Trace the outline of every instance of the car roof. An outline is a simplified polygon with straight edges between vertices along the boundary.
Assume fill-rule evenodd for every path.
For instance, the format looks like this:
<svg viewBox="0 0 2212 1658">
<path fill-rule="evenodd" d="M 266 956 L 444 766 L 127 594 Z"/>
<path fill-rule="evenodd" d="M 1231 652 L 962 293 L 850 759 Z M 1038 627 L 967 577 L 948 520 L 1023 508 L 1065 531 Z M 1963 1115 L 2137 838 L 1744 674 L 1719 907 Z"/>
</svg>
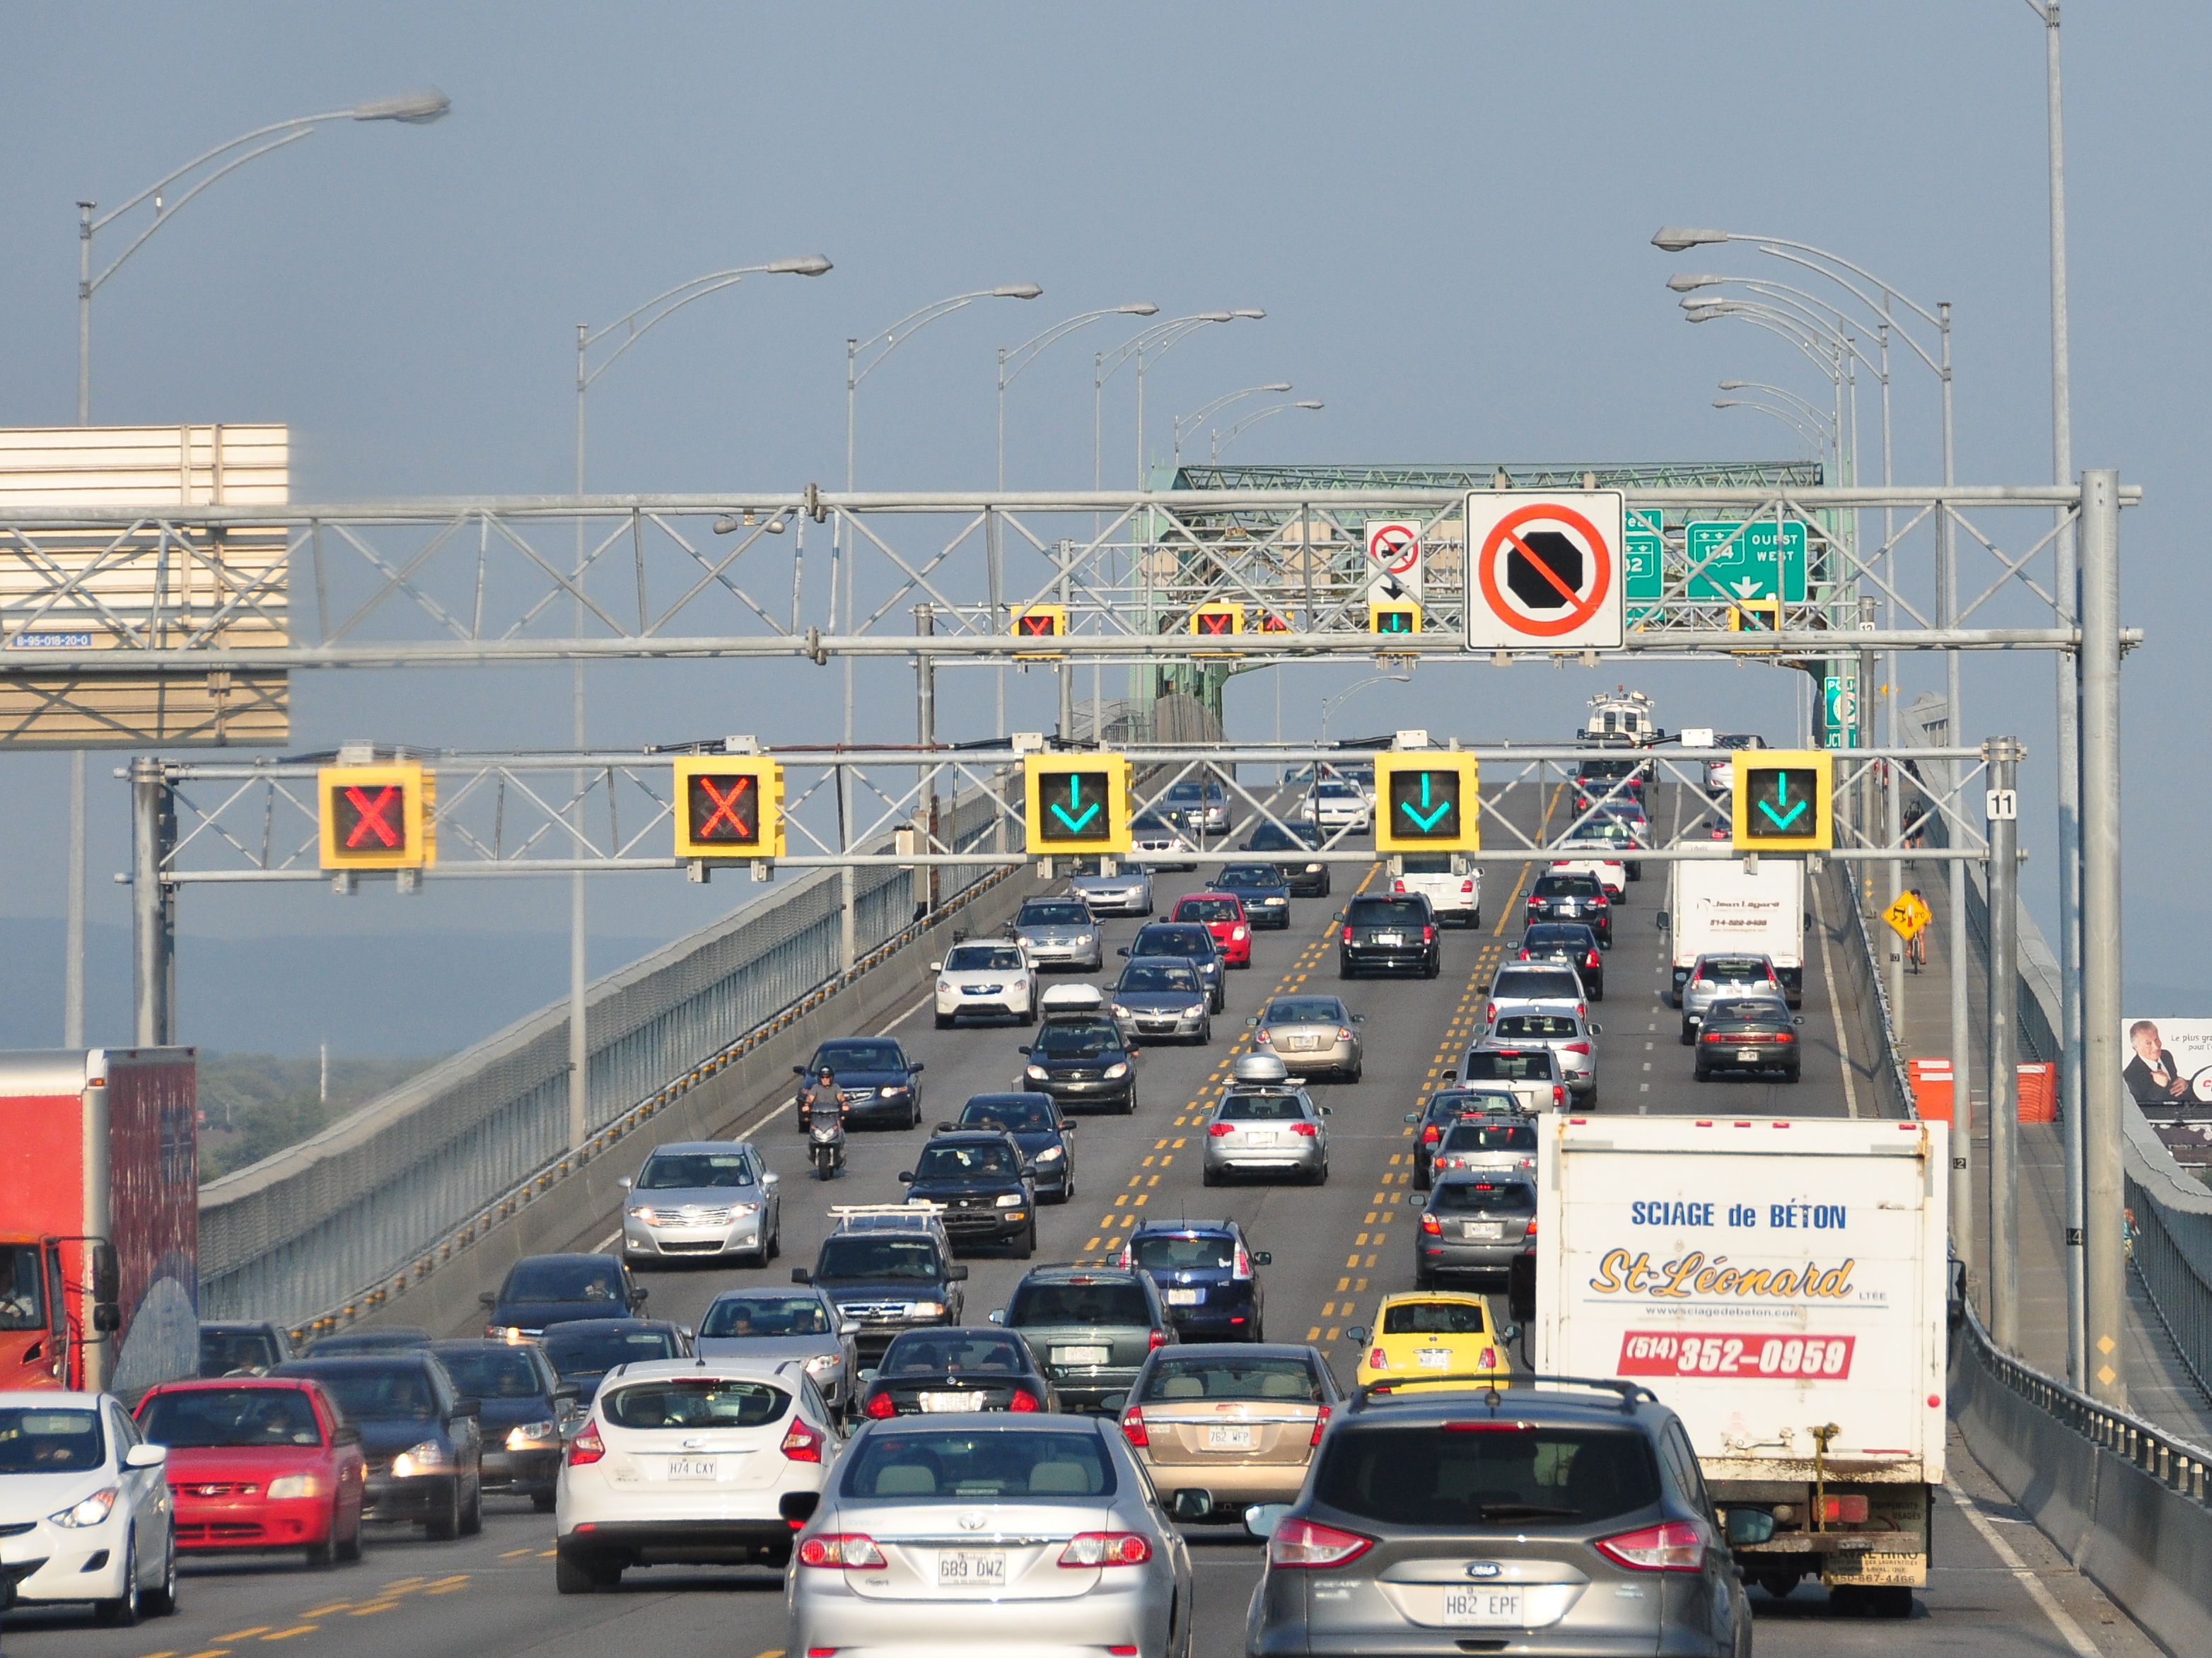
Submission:
<svg viewBox="0 0 2212 1658">
<path fill-rule="evenodd" d="M 804 1365 L 799 1357 L 709 1356 L 649 1360 L 618 1366 L 608 1380 L 623 1384 L 641 1381 L 670 1379 L 731 1380 L 786 1382 L 786 1373 L 793 1365 Z"/>
<path fill-rule="evenodd" d="M 1213 1220 L 1169 1219 L 1157 1217 L 1142 1222 L 1131 1236 L 1154 1235 L 1204 1236 L 1242 1235 L 1241 1224 L 1232 1218 Z"/>
<path fill-rule="evenodd" d="M 557 1253 L 535 1254 L 520 1258 L 514 1263 L 516 1266 L 547 1261 L 621 1265 L 621 1258 L 611 1253 L 588 1252 L 563 1252 Z"/>
<path fill-rule="evenodd" d="M 303 1376 L 266 1376 L 209 1378 L 180 1378 L 157 1383 L 147 1390 L 148 1394 L 242 1388 L 270 1388 L 296 1391 L 313 1385 L 313 1377 Z M 40 1396 L 52 1400 L 58 1395 L 49 1393 Z"/>
<path fill-rule="evenodd" d="M 1547 1425 L 1605 1425 L 1628 1421 L 1648 1430 L 1673 1415 L 1650 1389 L 1632 1382 L 1595 1378 L 1534 1376 L 1516 1374 L 1485 1381 L 1483 1387 L 1452 1389 L 1416 1385 L 1400 1391 L 1361 1387 L 1347 1414 L 1351 1419 L 1383 1414 L 1394 1422 L 1407 1418 L 1421 1424 L 1467 1419 L 1471 1412 L 1482 1411 Z"/>
<path fill-rule="evenodd" d="M 1472 1305 L 1482 1307 L 1487 1314 L 1487 1298 L 1478 1293 L 1443 1290 L 1426 1290 L 1387 1293 L 1377 1304 L 1377 1315 L 1392 1307 L 1403 1304 L 1445 1303 L 1460 1305 Z"/>
<path fill-rule="evenodd" d="M 1109 1267 L 1095 1267 L 1066 1264 L 1031 1268 L 1020 1281 L 1021 1286 L 1034 1283 L 1112 1284 L 1135 1284 L 1147 1278 L 1149 1274 L 1142 1272 Z"/>
<path fill-rule="evenodd" d="M 925 1151 L 944 1143 L 1006 1145 L 1012 1140 L 1011 1132 L 1003 1129 L 978 1127 L 957 1127 L 933 1133 L 925 1143 Z"/>
<path fill-rule="evenodd" d="M 738 1149 L 753 1150 L 750 1140 L 706 1140 L 664 1142 L 649 1149 L 647 1156 L 665 1152 L 694 1154 L 707 1153 L 726 1153 Z"/>
<path fill-rule="evenodd" d="M 311 1355 L 286 1361 L 270 1374 L 279 1376 L 315 1376 L 325 1374 L 357 1374 L 396 1365 L 422 1367 L 426 1361 L 435 1363 L 435 1356 L 427 1345 L 415 1347 L 395 1348 L 381 1351 L 334 1354 L 320 1357 Z"/>
<path fill-rule="evenodd" d="M 1147 1359 L 1226 1358 L 1231 1359 L 1301 1358 L 1314 1363 L 1317 1369 L 1326 1369 L 1326 1358 L 1312 1345 L 1291 1343 L 1258 1344 L 1245 1342 L 1182 1342 L 1157 1349 Z"/>
<path fill-rule="evenodd" d="M 0 1392 L 0 1406 L 13 1408 L 49 1408 L 93 1409 L 102 1398 L 116 1398 L 111 1394 L 78 1390 L 73 1391 L 48 1389 Z M 119 1406 L 122 1400 L 115 1399 Z"/>
<path fill-rule="evenodd" d="M 544 1336 L 536 1339 L 542 1342 L 578 1333 L 599 1332 L 614 1328 L 632 1330 L 659 1329 L 673 1332 L 677 1327 L 672 1321 L 656 1318 L 610 1317 L 608 1318 L 565 1321 L 548 1327 Z"/>
</svg>

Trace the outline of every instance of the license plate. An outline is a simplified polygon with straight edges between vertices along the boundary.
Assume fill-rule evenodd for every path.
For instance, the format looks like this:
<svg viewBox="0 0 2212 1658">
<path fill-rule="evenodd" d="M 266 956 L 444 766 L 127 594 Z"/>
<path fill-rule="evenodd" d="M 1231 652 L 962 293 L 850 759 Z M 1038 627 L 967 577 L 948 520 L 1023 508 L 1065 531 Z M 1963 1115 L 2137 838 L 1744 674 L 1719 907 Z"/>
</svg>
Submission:
<svg viewBox="0 0 2212 1658">
<path fill-rule="evenodd" d="M 1439 1370 L 1449 1370 L 1451 1357 L 1451 1350 L 1437 1348 L 1417 1350 L 1418 1367 Z"/>
<path fill-rule="evenodd" d="M 1006 1581 L 1006 1554 L 1001 1552 L 947 1552 L 938 1554 L 937 1582 L 939 1587 L 1003 1587 Z"/>
<path fill-rule="evenodd" d="M 1275 1143 L 1275 1133 L 1272 1131 L 1246 1131 L 1243 1136 L 1243 1142 L 1247 1147 L 1272 1147 Z"/>
<path fill-rule="evenodd" d="M 718 1460 L 711 1456 L 695 1457 L 672 1457 L 668 1460 L 666 1477 L 670 1481 L 713 1481 L 718 1479 Z"/>
<path fill-rule="evenodd" d="M 1757 1063 L 1761 1057 L 1760 1051 L 1755 1048 L 1741 1048 L 1736 1051 L 1736 1058 L 1740 1063 Z"/>
<path fill-rule="evenodd" d="M 1202 1303 L 1205 1292 L 1200 1289 L 1170 1289 L 1165 1291 L 1164 1298 L 1167 1304 L 1172 1306 L 1194 1306 Z"/>
<path fill-rule="evenodd" d="M 981 1408 L 981 1394 L 964 1392 L 924 1392 L 918 1395 L 919 1408 L 925 1413 L 973 1412 Z"/>
<path fill-rule="evenodd" d="M 1084 1345 L 1050 1348 L 1050 1361 L 1055 1364 L 1078 1366 L 1088 1365 L 1094 1366 L 1106 1363 L 1109 1357 L 1109 1349 L 1103 1345 Z"/>
<path fill-rule="evenodd" d="M 1285 1050 L 1300 1052 L 1311 1051 L 1319 1047 L 1319 1039 L 1313 1036 L 1300 1035 L 1288 1037 L 1281 1045 Z"/>
<path fill-rule="evenodd" d="M 1451 1585 L 1443 1591 L 1442 1622 L 1449 1626 L 1520 1625 L 1522 1622 L 1522 1592 L 1518 1588 L 1462 1588 Z"/>
<path fill-rule="evenodd" d="M 1497 1222 L 1470 1222 L 1465 1224 L 1465 1236 L 1473 1239 L 1488 1241 L 1500 1241 L 1503 1236 L 1503 1224 Z"/>
<path fill-rule="evenodd" d="M 1208 1450 L 1249 1450 L 1254 1445 L 1253 1428 L 1246 1424 L 1212 1424 L 1207 1426 L 1206 1446 Z"/>
<path fill-rule="evenodd" d="M 1403 944 L 1403 934 L 1397 932 L 1379 932 L 1374 935 L 1373 942 L 1378 945 L 1397 946 Z"/>
</svg>

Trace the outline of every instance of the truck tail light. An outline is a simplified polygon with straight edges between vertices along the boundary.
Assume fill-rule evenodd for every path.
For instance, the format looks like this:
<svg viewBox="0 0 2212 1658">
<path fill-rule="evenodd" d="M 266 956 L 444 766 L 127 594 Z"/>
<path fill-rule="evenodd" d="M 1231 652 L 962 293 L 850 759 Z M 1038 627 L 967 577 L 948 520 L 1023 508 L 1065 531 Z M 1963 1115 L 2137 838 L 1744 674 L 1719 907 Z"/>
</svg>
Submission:
<svg viewBox="0 0 2212 1658">
<path fill-rule="evenodd" d="M 797 1462 L 821 1463 L 823 1460 L 823 1435 L 801 1422 L 794 1422 L 782 1440 L 780 1448 L 787 1459 Z"/>
<path fill-rule="evenodd" d="M 1331 1417 L 1333 1408 L 1328 1406 L 1323 1405 L 1319 1407 L 1309 1445 L 1316 1448 L 1320 1443 L 1325 1429 Z"/>
<path fill-rule="evenodd" d="M 1869 1497 L 1862 1494 L 1826 1496 L 1822 1503 L 1823 1521 L 1851 1524 L 1863 1524 L 1869 1516 Z"/>
<path fill-rule="evenodd" d="M 1120 1425 L 1129 1444 L 1135 1448 L 1149 1448 L 1149 1433 L 1139 1408 L 1133 1406 L 1124 1412 Z"/>
<path fill-rule="evenodd" d="M 1056 1563 L 1062 1568 L 1087 1569 L 1145 1564 L 1153 1556 L 1149 1540 L 1142 1534 L 1115 1532 L 1077 1533 L 1064 1548 Z"/>
<path fill-rule="evenodd" d="M 565 1460 L 569 1466 L 584 1466 L 600 1461 L 605 1454 L 605 1447 L 595 1424 L 589 1424 L 569 1442 Z"/>
<path fill-rule="evenodd" d="M 1439 1218 L 1434 1214 L 1425 1212 L 1421 1217 L 1421 1230 L 1425 1236 L 1441 1236 L 1441 1225 Z"/>
<path fill-rule="evenodd" d="M 801 1543 L 798 1553 L 799 1563 L 804 1566 L 821 1568 L 868 1569 L 884 1567 L 887 1563 L 874 1540 L 864 1533 L 823 1533 Z"/>
<path fill-rule="evenodd" d="M 1216 1138 L 1226 1137 L 1234 1132 L 1234 1126 L 1231 1123 L 1217 1121 L 1209 1127 L 1209 1136 Z"/>
<path fill-rule="evenodd" d="M 1565 1102 L 1565 1094 L 1564 1087 L 1555 1084 L 1553 1087 L 1553 1102 L 1555 1108 L 1563 1108 Z"/>
<path fill-rule="evenodd" d="M 1702 1570 L 1706 1539 L 1705 1528 L 1696 1522 L 1675 1521 L 1599 1540 L 1595 1547 L 1617 1563 L 1634 1570 L 1665 1572 L 1697 1572 Z"/>
<path fill-rule="evenodd" d="M 1373 1547 L 1373 1539 L 1304 1520 L 1292 1520 L 1282 1521 L 1268 1542 L 1269 1565 L 1285 1569 L 1328 1569 L 1346 1564 Z"/>
</svg>

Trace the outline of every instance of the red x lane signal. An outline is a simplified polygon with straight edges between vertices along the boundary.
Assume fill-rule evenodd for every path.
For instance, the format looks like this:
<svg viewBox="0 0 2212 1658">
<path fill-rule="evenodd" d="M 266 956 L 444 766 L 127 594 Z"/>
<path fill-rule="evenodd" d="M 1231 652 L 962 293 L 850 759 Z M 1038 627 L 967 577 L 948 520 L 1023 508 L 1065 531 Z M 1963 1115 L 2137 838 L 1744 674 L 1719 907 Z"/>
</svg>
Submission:
<svg viewBox="0 0 2212 1658">
<path fill-rule="evenodd" d="M 781 765 L 767 756 L 712 755 L 682 758 L 674 762 L 676 857 L 706 861 L 776 858 L 783 854 L 785 838 L 781 816 L 783 780 Z"/>
<path fill-rule="evenodd" d="M 759 840 L 758 779 L 750 773 L 723 777 L 698 774 L 690 778 L 687 799 L 692 839 L 698 842 L 756 845 Z"/>
<path fill-rule="evenodd" d="M 325 870 L 389 870 L 423 868 L 434 865 L 434 776 L 417 763 L 323 768 L 318 774 L 321 864 Z"/>
<path fill-rule="evenodd" d="M 361 786 L 349 786 L 338 793 L 332 801 L 337 813 L 337 828 L 341 843 L 347 850 L 374 849 L 379 847 L 389 851 L 404 845 L 404 786 L 386 785 L 372 794 Z"/>
</svg>

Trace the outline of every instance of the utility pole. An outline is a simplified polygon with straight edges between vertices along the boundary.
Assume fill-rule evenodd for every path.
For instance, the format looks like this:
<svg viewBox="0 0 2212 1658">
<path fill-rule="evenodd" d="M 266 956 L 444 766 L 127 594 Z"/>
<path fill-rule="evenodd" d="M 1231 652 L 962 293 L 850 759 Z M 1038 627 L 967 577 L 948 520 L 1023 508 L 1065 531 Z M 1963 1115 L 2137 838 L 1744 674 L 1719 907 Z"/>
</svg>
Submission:
<svg viewBox="0 0 2212 1658">
<path fill-rule="evenodd" d="M 921 851 L 927 854 L 939 849 L 939 804 L 936 768 L 932 752 L 936 747 L 937 714 L 933 655 L 917 652 L 915 661 L 917 688 L 917 741 L 925 756 L 920 775 Z M 917 866 L 917 900 L 926 914 L 935 912 L 941 866 L 927 863 Z M 916 637 L 932 637 L 935 632 L 933 606 L 927 601 L 913 607 Z"/>
<path fill-rule="evenodd" d="M 2119 682 L 2118 480 L 2114 470 L 2090 470 L 2081 473 L 2080 534 L 2082 631 L 2080 653 L 2082 995 L 2084 1187 L 2084 1296 L 2088 1392 L 2102 1403 L 2125 1409 L 2127 1392 L 2120 1345 L 2126 1302 L 2122 1155 L 2123 1065 L 2120 710 Z"/>
<path fill-rule="evenodd" d="M 138 756 L 130 765 L 133 833 L 132 891 L 134 957 L 134 1042 L 142 1047 L 170 1045 L 174 1040 L 174 891 L 163 881 L 163 872 L 176 838 L 173 805 L 159 760 Z"/>
<path fill-rule="evenodd" d="M 1989 1303 L 1991 1336 L 2002 1351 L 2019 1353 L 2017 1031 L 2019 996 L 2017 881 L 2017 768 L 2026 751 L 2016 739 L 2000 736 L 1983 745 L 1986 766 L 1989 927 L 1988 995 L 1989 1053 L 1988 1126 Z"/>
</svg>

